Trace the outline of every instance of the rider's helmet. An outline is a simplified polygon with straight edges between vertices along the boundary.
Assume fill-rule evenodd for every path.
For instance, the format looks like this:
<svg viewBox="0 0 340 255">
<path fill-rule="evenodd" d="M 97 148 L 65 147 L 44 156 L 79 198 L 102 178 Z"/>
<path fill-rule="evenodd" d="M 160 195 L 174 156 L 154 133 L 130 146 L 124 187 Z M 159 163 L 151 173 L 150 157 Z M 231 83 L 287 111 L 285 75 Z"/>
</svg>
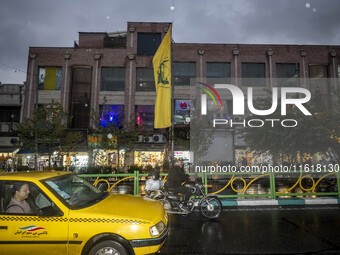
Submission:
<svg viewBox="0 0 340 255">
<path fill-rule="evenodd" d="M 159 180 L 160 176 L 160 175 L 159 171 L 155 170 L 151 172 L 152 179 L 155 180 Z"/>
</svg>

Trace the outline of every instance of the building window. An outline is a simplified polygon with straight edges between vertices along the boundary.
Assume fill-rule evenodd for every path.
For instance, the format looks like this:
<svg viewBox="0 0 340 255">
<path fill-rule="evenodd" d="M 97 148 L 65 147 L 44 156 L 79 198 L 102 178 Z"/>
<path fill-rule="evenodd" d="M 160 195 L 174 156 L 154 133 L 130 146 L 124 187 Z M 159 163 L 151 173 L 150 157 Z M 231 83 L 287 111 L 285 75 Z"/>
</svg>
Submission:
<svg viewBox="0 0 340 255">
<path fill-rule="evenodd" d="M 190 117 L 190 110 L 191 100 L 175 100 L 175 106 L 174 123 L 177 124 L 189 124 L 191 120 L 187 119 Z"/>
<path fill-rule="evenodd" d="M 161 33 L 138 33 L 137 44 L 137 55 L 154 55 L 158 48 L 161 42 Z"/>
<path fill-rule="evenodd" d="M 20 107 L 10 106 L 0 106 L 0 122 L 19 122 L 20 118 Z"/>
<path fill-rule="evenodd" d="M 312 100 L 313 100 L 317 107 L 326 109 L 329 105 L 329 94 L 330 94 L 328 82 L 328 66 L 324 65 L 321 65 L 313 64 L 309 66 L 310 88 L 312 96 Z"/>
<path fill-rule="evenodd" d="M 39 72 L 38 89 L 41 90 L 60 90 L 61 88 L 62 74 L 62 68 L 60 67 L 39 67 Z"/>
<path fill-rule="evenodd" d="M 91 68 L 74 68 L 72 71 L 71 95 L 70 98 L 70 109 L 69 113 L 72 118 L 70 125 L 71 128 L 77 128 L 84 129 L 88 128 L 89 122 L 90 113 L 91 91 L 91 81 L 92 77 L 91 75 L 92 71 Z"/>
<path fill-rule="evenodd" d="M 126 33 L 121 33 L 123 34 L 118 33 L 113 35 L 107 36 L 104 37 L 103 47 L 106 48 L 126 48 L 126 45 L 127 37 Z"/>
<path fill-rule="evenodd" d="M 328 74 L 328 67 L 325 65 L 310 65 L 309 68 L 309 73 L 310 78 L 315 78 L 313 79 L 322 78 L 326 78 L 328 77 L 327 72 Z"/>
<path fill-rule="evenodd" d="M 140 129 L 143 130 L 153 130 L 154 128 L 154 105 L 137 105 L 136 108 L 136 122 Z"/>
<path fill-rule="evenodd" d="M 221 63 L 215 62 L 208 62 L 207 65 L 207 69 L 206 74 L 207 78 L 230 78 L 231 76 L 231 67 L 230 63 L 220 62 Z"/>
<path fill-rule="evenodd" d="M 299 85 L 299 79 L 298 81 L 299 75 L 299 64 L 297 63 L 278 63 L 277 62 L 276 67 L 277 86 L 282 87 L 298 87 Z"/>
<path fill-rule="evenodd" d="M 175 62 L 174 65 L 174 72 L 173 70 L 174 79 L 173 84 L 176 85 L 190 85 L 190 78 L 196 78 L 196 63 L 192 62 Z"/>
<path fill-rule="evenodd" d="M 265 85 L 265 64 L 263 63 L 242 63 L 241 65 L 242 77 L 243 79 L 242 84 L 243 86 L 252 87 L 264 87 Z"/>
<path fill-rule="evenodd" d="M 155 84 L 154 77 L 154 73 L 152 68 L 137 68 L 136 73 L 136 91 L 155 91 Z"/>
<path fill-rule="evenodd" d="M 123 128 L 124 116 L 124 105 L 100 105 L 100 117 L 99 124 L 100 126 L 105 128 L 107 127 L 111 127 L 119 129 Z"/>
<path fill-rule="evenodd" d="M 101 91 L 124 91 L 125 89 L 125 68 L 121 67 L 103 67 L 101 70 Z"/>
</svg>

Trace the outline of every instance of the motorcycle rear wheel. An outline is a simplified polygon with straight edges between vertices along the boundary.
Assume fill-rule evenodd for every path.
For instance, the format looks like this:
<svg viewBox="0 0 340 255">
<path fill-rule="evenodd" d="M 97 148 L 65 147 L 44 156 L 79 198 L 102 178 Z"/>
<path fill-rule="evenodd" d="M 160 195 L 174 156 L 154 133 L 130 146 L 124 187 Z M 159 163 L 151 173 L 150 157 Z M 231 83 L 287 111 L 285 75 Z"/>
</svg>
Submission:
<svg viewBox="0 0 340 255">
<path fill-rule="evenodd" d="M 203 216 L 209 219 L 211 219 L 218 218 L 222 210 L 222 204 L 220 200 L 216 197 L 212 196 L 208 196 L 203 198 L 201 203 L 200 206 L 200 211 Z"/>
</svg>

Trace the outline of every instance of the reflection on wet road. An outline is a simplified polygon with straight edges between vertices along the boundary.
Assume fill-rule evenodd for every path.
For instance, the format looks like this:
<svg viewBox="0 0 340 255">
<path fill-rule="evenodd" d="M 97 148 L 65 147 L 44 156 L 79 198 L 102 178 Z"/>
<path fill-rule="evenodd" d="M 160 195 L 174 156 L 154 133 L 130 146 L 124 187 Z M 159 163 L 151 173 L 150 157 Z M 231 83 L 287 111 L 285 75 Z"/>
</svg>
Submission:
<svg viewBox="0 0 340 255">
<path fill-rule="evenodd" d="M 335 207 L 303 208 L 286 208 L 282 209 L 274 208 L 270 208 L 259 210 L 252 209 L 246 210 L 241 210 L 237 209 L 224 211 L 218 220 L 211 221 L 207 220 L 198 213 L 194 213 L 186 217 L 171 215 L 171 232 L 160 254 L 340 254 L 340 206 Z"/>
</svg>

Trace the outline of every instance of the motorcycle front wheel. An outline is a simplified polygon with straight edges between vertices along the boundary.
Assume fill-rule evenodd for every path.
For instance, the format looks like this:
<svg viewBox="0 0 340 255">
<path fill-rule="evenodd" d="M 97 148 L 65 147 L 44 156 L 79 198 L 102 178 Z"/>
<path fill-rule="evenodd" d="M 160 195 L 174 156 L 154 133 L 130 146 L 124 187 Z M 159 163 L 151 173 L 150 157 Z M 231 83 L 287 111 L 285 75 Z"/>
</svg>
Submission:
<svg viewBox="0 0 340 255">
<path fill-rule="evenodd" d="M 203 216 L 209 219 L 211 219 L 218 218 L 222 210 L 222 204 L 220 200 L 216 197 L 212 196 L 207 196 L 202 199 L 200 206 L 200 211 Z"/>
</svg>

